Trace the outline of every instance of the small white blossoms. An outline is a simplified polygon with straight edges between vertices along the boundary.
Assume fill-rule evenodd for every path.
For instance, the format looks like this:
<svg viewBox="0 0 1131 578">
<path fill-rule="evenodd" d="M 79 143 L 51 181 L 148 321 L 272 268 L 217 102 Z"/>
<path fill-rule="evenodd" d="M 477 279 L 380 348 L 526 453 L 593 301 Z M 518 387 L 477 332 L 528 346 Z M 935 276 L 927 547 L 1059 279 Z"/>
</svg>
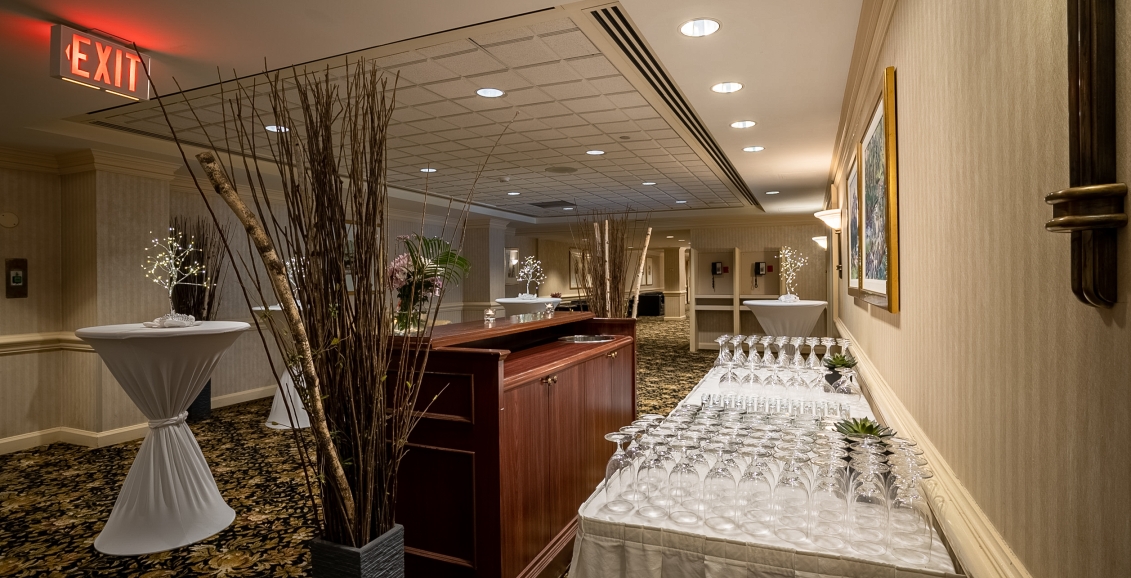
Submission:
<svg viewBox="0 0 1131 578">
<path fill-rule="evenodd" d="M 798 251 L 788 246 L 783 246 L 780 252 L 781 270 L 781 278 L 784 285 L 785 295 L 796 295 L 795 290 L 796 275 L 801 268 L 807 264 L 807 258 Z"/>
<path fill-rule="evenodd" d="M 205 269 L 194 259 L 196 251 L 192 241 L 186 247 L 181 245 L 174 233 L 163 239 L 153 238 L 150 247 L 146 247 L 146 262 L 142 267 L 147 277 L 167 291 L 171 313 L 175 313 L 172 300 L 173 290 L 178 285 L 186 285 L 207 286 L 203 283 L 189 281 L 203 275 Z"/>
<path fill-rule="evenodd" d="M 523 264 L 517 274 L 517 280 L 526 282 L 526 294 L 530 294 L 530 283 L 534 283 L 536 292 L 538 287 L 546 278 L 542 268 L 541 263 L 532 256 L 528 256 L 524 260 Z"/>
</svg>

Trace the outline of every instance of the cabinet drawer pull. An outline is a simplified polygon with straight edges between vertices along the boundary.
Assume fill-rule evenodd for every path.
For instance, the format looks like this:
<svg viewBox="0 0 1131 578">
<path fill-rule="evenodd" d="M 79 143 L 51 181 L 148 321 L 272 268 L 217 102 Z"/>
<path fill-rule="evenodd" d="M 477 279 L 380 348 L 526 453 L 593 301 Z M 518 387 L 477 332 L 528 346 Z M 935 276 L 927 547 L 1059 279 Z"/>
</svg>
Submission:
<svg viewBox="0 0 1131 578">
<path fill-rule="evenodd" d="M 615 358 L 614 359 L 618 357 L 619 353 L 618 351 L 614 351 L 607 354 L 607 357 L 611 358 Z"/>
<path fill-rule="evenodd" d="M 551 385 L 556 384 L 557 380 L 557 375 L 544 377 L 541 380 L 544 385 Z"/>
</svg>

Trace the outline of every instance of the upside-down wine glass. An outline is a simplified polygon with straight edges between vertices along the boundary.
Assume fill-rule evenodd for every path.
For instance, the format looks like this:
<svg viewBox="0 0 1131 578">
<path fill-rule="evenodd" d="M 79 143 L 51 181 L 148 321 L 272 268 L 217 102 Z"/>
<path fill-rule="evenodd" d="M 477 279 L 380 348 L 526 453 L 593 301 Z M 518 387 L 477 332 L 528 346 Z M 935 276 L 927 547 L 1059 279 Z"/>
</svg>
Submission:
<svg viewBox="0 0 1131 578">
<path fill-rule="evenodd" d="M 804 366 L 808 369 L 818 369 L 820 366 L 820 361 L 817 356 L 816 347 L 820 342 L 820 338 L 816 337 L 807 337 L 805 340 L 805 344 L 809 346 L 810 350 Z"/>
<path fill-rule="evenodd" d="M 836 339 L 829 337 L 821 337 L 820 340 L 821 344 L 824 345 L 824 350 L 821 355 L 820 360 L 822 366 L 826 360 L 833 355 L 832 351 L 832 347 L 836 344 Z"/>
<path fill-rule="evenodd" d="M 623 444 L 633 438 L 633 434 L 618 431 L 605 434 L 605 440 L 617 443 L 617 449 L 608 462 L 606 469 L 605 485 L 606 497 L 605 507 L 614 512 L 623 513 L 634 509 L 632 502 L 621 497 L 622 493 L 632 489 L 634 475 L 632 461 L 623 450 Z"/>
</svg>

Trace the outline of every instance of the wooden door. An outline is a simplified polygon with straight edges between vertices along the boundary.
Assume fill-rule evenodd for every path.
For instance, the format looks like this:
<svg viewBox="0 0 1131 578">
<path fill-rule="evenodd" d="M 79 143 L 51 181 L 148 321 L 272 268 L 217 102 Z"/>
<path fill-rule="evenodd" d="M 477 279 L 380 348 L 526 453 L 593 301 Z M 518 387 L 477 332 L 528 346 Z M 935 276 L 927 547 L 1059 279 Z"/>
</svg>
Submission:
<svg viewBox="0 0 1131 578">
<path fill-rule="evenodd" d="M 615 444 L 604 439 L 605 435 L 631 423 L 635 416 L 633 401 L 632 370 L 634 366 L 633 345 L 627 345 L 598 358 L 586 362 L 583 367 L 584 373 L 585 407 L 582 423 L 582 436 L 578 439 L 585 448 L 584 478 L 590 494 L 604 477 L 607 462 L 616 449 Z"/>
<path fill-rule="evenodd" d="M 547 422 L 549 387 L 539 379 L 504 391 L 500 433 L 502 534 L 502 577 L 516 577 L 539 553 L 552 537 L 547 504 L 549 490 L 547 440 L 552 431 Z"/>
<path fill-rule="evenodd" d="M 595 485 L 584 465 L 588 458 L 585 445 L 578 442 L 584 438 L 585 393 L 585 374 L 579 365 L 555 372 L 553 382 L 548 386 L 549 400 L 547 422 L 552 435 L 547 438 L 549 461 L 549 493 L 548 512 L 551 532 L 556 535 L 574 520 L 579 507 L 590 495 Z"/>
</svg>

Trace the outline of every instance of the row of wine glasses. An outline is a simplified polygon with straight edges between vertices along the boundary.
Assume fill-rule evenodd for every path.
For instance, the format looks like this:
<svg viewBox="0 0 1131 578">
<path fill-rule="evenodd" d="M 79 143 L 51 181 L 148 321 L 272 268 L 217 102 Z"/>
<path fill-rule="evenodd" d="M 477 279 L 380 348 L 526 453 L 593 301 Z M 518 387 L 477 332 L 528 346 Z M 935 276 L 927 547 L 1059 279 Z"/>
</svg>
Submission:
<svg viewBox="0 0 1131 578">
<path fill-rule="evenodd" d="M 840 416 L 781 411 L 780 402 L 772 406 L 756 403 L 730 407 L 681 405 L 667 417 L 649 414 L 605 437 L 618 445 L 605 473 L 603 513 L 610 516 L 635 516 L 656 522 L 667 520 L 688 528 L 704 526 L 721 533 L 764 538 L 771 536 L 800 546 L 809 544 L 825 550 L 874 556 L 890 553 L 897 558 L 920 566 L 930 563 L 933 540 L 931 513 L 921 486 L 933 475 L 915 442 L 902 437 L 847 436 L 834 430 Z"/>
<path fill-rule="evenodd" d="M 797 419 L 807 416 L 813 419 L 827 417 L 846 419 L 852 417 L 851 406 L 847 403 L 837 401 L 794 398 L 737 395 L 732 393 L 716 393 L 702 393 L 701 405 L 707 408 L 748 410 L 752 412 L 774 414 L 788 414 Z"/>
<path fill-rule="evenodd" d="M 840 347 L 839 354 L 847 356 L 851 345 L 850 340 L 843 338 L 819 337 L 797 337 L 752 335 L 748 336 L 723 334 L 714 340 L 721 346 L 715 362 L 715 367 L 768 367 L 821 369 L 826 357 L 836 354 L 834 347 Z M 809 356 L 803 357 L 801 348 L 803 344 L 809 346 Z M 822 351 L 818 357 L 817 346 L 824 346 Z M 762 345 L 761 353 L 757 348 L 758 343 Z M 742 344 L 746 345 L 747 349 L 743 351 Z M 777 347 L 777 354 L 772 350 Z"/>
</svg>

